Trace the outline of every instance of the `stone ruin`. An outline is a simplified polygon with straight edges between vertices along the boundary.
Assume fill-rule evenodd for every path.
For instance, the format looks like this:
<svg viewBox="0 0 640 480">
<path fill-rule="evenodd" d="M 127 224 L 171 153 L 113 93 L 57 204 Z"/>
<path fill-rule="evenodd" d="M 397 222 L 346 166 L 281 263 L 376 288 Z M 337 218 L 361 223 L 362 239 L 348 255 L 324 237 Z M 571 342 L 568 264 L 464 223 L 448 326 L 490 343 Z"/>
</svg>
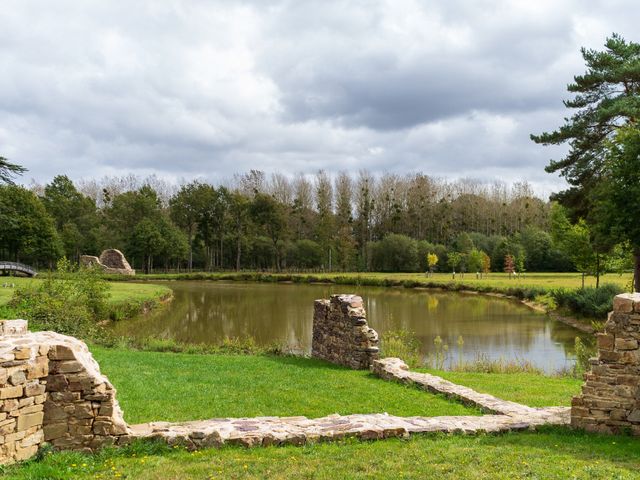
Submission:
<svg viewBox="0 0 640 480">
<path fill-rule="evenodd" d="M 312 349 L 312 356 L 318 358 L 353 369 L 368 369 L 379 356 L 378 337 L 376 331 L 368 327 L 362 297 L 355 295 L 333 295 L 328 299 L 315 300 L 314 307 Z"/>
<path fill-rule="evenodd" d="M 116 249 L 108 249 L 103 251 L 99 257 L 87 255 L 82 255 L 80 259 L 80 263 L 86 266 L 91 266 L 95 265 L 101 268 L 105 273 L 112 274 L 135 275 L 135 270 L 133 270 L 122 252 Z"/>
<path fill-rule="evenodd" d="M 94 451 L 106 445 L 120 444 L 128 441 L 130 432 L 115 396 L 115 390 L 106 377 L 101 374 L 98 366 L 84 343 L 74 338 L 52 332 L 27 332 L 27 321 L 21 320 L 0 321 L 0 465 L 31 458 L 45 441 L 56 449 Z"/>
<path fill-rule="evenodd" d="M 621 433 L 628 432 L 634 435 L 640 435 L 640 293 L 619 295 L 614 298 L 614 309 L 609 315 L 603 333 L 597 334 L 598 357 L 590 360 L 592 370 L 585 375 L 585 383 L 582 388 L 582 394 L 573 398 L 571 413 L 571 425 L 591 432 L 610 433 Z"/>
</svg>

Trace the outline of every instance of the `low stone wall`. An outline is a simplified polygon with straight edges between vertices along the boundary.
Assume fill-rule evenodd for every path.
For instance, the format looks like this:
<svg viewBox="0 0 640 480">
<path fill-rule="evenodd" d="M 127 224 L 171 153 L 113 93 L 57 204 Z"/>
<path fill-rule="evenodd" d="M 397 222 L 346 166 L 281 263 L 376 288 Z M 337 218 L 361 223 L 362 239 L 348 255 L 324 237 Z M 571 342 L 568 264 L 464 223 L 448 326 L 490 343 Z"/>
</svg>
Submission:
<svg viewBox="0 0 640 480">
<path fill-rule="evenodd" d="M 640 436 L 640 293 L 617 295 L 614 300 L 614 310 L 610 313 L 603 333 L 597 335 L 598 357 L 591 360 L 591 372 L 585 375 L 586 382 L 582 388 L 582 394 L 572 399 L 571 424 L 576 427 L 595 432 L 608 433 L 617 433 L 628 432 Z"/>
<path fill-rule="evenodd" d="M 355 369 L 368 369 L 374 360 L 378 358 L 378 335 L 372 328 L 368 327 L 362 298 L 356 295 L 332 295 L 329 300 L 324 299 L 315 301 L 314 308 L 312 350 L 312 356 L 340 365 Z"/>
<path fill-rule="evenodd" d="M 125 422 L 115 397 L 115 389 L 100 372 L 97 364 L 83 342 L 74 338 L 51 332 L 28 333 L 26 322 L 22 320 L 0 321 L 1 336 L 0 341 L 0 465 L 26 459 L 34 455 L 45 440 L 57 449 L 93 451 L 103 446 L 128 441 L 130 432 Z"/>
</svg>

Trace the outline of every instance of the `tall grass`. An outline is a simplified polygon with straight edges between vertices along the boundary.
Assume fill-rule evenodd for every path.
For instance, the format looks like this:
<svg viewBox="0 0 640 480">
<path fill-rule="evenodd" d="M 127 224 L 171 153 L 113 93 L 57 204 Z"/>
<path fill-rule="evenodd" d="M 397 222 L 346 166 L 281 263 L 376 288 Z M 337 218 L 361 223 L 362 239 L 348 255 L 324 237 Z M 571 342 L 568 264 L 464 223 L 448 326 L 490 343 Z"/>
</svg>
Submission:
<svg viewBox="0 0 640 480">
<path fill-rule="evenodd" d="M 415 333 L 405 330 L 396 330 L 384 332 L 381 337 L 381 349 L 383 357 L 396 357 L 402 359 L 409 366 L 414 368 L 422 365 L 423 361 L 420 352 L 420 343 Z"/>
</svg>

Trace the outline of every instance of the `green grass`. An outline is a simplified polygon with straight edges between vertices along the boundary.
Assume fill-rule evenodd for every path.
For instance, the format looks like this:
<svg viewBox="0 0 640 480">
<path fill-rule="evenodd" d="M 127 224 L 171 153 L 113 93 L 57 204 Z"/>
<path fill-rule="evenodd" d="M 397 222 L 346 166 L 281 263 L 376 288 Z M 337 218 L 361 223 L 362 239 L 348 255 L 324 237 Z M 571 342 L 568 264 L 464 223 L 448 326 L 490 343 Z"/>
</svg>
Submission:
<svg viewBox="0 0 640 480">
<path fill-rule="evenodd" d="M 380 380 L 366 371 L 354 371 L 313 359 L 286 357 L 223 355 L 197 355 L 174 353 L 144 352 L 93 347 L 92 350 L 103 371 L 118 390 L 118 398 L 128 422 L 133 424 L 156 420 L 179 421 L 223 417 L 288 416 L 302 415 L 312 418 L 333 414 L 370 413 L 386 412 L 400 416 L 477 415 L 478 411 L 414 388 Z"/>
<path fill-rule="evenodd" d="M 416 282 L 420 284 L 438 284 L 444 287 L 462 288 L 466 286 L 472 289 L 480 287 L 493 288 L 497 290 L 504 290 L 518 288 L 539 288 L 543 290 L 549 290 L 559 288 L 566 288 L 573 289 L 581 287 L 581 273 L 526 273 L 524 277 L 510 279 L 506 273 L 491 273 L 480 279 L 476 279 L 475 273 L 465 274 L 463 278 L 459 273 L 454 280 L 451 273 L 435 273 L 429 278 L 423 273 L 350 272 L 295 274 L 286 273 L 278 274 L 274 273 L 264 274 L 253 272 L 223 272 L 221 273 L 163 274 L 137 275 L 136 280 L 206 279 L 251 280 L 265 279 L 303 281 L 326 281 L 349 284 L 365 284 L 372 283 L 376 285 L 393 284 L 401 285 L 405 282 Z M 630 283 L 631 273 L 622 275 L 616 274 L 601 275 L 600 284 L 609 283 L 617 284 L 624 288 Z M 585 286 L 595 286 L 595 277 L 589 276 L 585 278 Z M 130 280 L 127 276 L 113 279 Z"/>
<path fill-rule="evenodd" d="M 145 283 L 123 283 L 109 282 L 109 291 L 110 295 L 109 302 L 114 303 L 153 301 L 161 299 L 171 294 L 171 289 L 163 285 L 157 285 Z"/>
<path fill-rule="evenodd" d="M 46 453 L 39 458 L 0 471 L 5 479 L 87 479 L 91 478 L 172 479 L 246 478 L 387 479 L 443 478 L 448 479 L 640 479 L 640 439 L 623 436 L 602 436 L 556 427 L 533 432 L 470 436 L 452 435 L 418 435 L 406 440 L 394 439 L 372 442 L 349 440 L 333 443 L 248 449 L 232 447 L 191 452 L 153 442 L 138 442 L 118 450 L 108 449 L 94 455 L 71 452 Z M 310 359 L 255 356 L 195 355 L 92 348 L 103 370 L 118 389 L 118 397 L 129 423 L 156 420 L 183 420 L 221 416 L 288 415 L 322 416 L 330 413 L 387 412 L 402 415 L 470 414 L 475 411 L 422 391 L 371 377 L 367 372 L 348 370 Z M 509 399 L 535 406 L 565 404 L 581 382 L 526 374 L 493 374 L 434 372 L 451 380 Z"/>
<path fill-rule="evenodd" d="M 556 406 L 569 406 L 572 396 L 579 394 L 583 380 L 567 377 L 551 377 L 527 373 L 476 373 L 441 371 L 418 369 L 444 378 L 452 382 L 469 387 L 481 393 L 487 393 L 503 399 L 521 403 L 533 407 Z"/>
<path fill-rule="evenodd" d="M 156 285 L 147 283 L 113 282 L 109 282 L 109 292 L 110 296 L 108 300 L 112 305 L 130 302 L 158 301 L 171 293 L 171 289 L 164 285 Z M 24 287 L 31 284 L 36 284 L 42 280 L 19 277 L 0 277 L 0 285 L 7 283 L 14 283 L 17 288 Z M 8 303 L 11 299 L 15 290 L 12 288 L 0 288 L 0 306 Z"/>
<path fill-rule="evenodd" d="M 108 450 L 94 456 L 69 452 L 55 453 L 22 465 L 6 468 L 5 475 L 6 480 L 124 478 L 141 480 L 172 479 L 371 479 L 582 479 L 586 480 L 637 479 L 640 475 L 640 440 L 631 438 L 590 435 L 559 428 L 547 428 L 538 433 L 530 432 L 477 436 L 441 435 L 415 436 L 408 440 L 391 439 L 373 442 L 346 441 L 297 447 L 292 446 L 248 449 L 229 447 L 192 452 L 181 449 L 173 449 L 148 442 L 139 442 L 118 451 Z"/>
</svg>

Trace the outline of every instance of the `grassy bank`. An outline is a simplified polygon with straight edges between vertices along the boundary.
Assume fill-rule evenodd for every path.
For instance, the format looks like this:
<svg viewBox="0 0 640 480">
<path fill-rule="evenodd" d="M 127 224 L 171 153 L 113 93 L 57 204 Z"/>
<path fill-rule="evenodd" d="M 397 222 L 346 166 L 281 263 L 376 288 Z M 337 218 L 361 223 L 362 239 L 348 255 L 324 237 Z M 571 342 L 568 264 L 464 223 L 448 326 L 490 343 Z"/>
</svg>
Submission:
<svg viewBox="0 0 640 480">
<path fill-rule="evenodd" d="M 541 431 L 478 436 L 434 435 L 415 436 L 407 440 L 392 439 L 373 442 L 357 442 L 349 441 L 311 445 L 246 449 L 235 447 L 189 452 L 179 448 L 173 449 L 154 443 L 139 442 L 120 450 L 107 450 L 97 455 L 64 452 L 51 454 L 25 464 L 6 468 L 3 477 L 8 480 L 124 478 L 141 480 L 204 479 L 289 479 L 293 478 L 316 479 L 416 479 L 420 478 L 469 479 L 578 479 L 582 480 L 637 479 L 640 468 L 640 442 L 634 438 L 591 435 L 559 428 L 548 428 Z"/>
<path fill-rule="evenodd" d="M 577 273 L 527 273 L 523 276 L 509 278 L 506 273 L 492 273 L 477 279 L 475 274 L 457 274 L 453 279 L 451 273 L 434 273 L 430 278 L 423 273 L 352 272 L 316 273 L 274 273 L 252 272 L 195 272 L 190 274 L 184 273 L 138 275 L 134 277 L 113 277 L 113 280 L 214 280 L 271 281 L 289 281 L 306 283 L 317 282 L 328 282 L 340 284 L 355 284 L 377 286 L 434 286 L 457 290 L 467 288 L 480 291 L 506 291 L 510 289 L 538 289 L 543 292 L 558 288 L 576 289 L 581 287 L 581 275 Z M 606 274 L 601 276 L 600 284 L 611 283 L 624 287 L 631 281 L 631 274 Z M 595 277 L 587 276 L 585 280 L 585 287 L 595 287 Z"/>
<path fill-rule="evenodd" d="M 423 369 L 418 370 L 440 376 L 452 382 L 469 387 L 482 393 L 487 393 L 503 399 L 525 404 L 532 407 L 559 406 L 570 406 L 572 396 L 579 394 L 583 380 L 566 376 L 558 377 L 552 377 L 529 373 L 477 373 L 442 371 Z"/>
<path fill-rule="evenodd" d="M 108 296 L 107 300 L 108 316 L 114 319 L 125 318 L 153 308 L 171 296 L 172 290 L 164 285 L 156 285 L 147 283 L 115 282 L 108 282 Z M 12 312 L 6 306 L 10 301 L 16 289 L 39 284 L 43 280 L 19 277 L 0 277 L 0 307 L 4 307 L 7 311 L 6 315 Z M 1 287 L 5 283 L 15 284 L 15 287 Z"/>
<path fill-rule="evenodd" d="M 608 274 L 601 276 L 601 286 L 607 287 L 596 290 L 594 277 L 587 277 L 585 283 L 586 289 L 581 290 L 582 278 L 580 274 L 572 273 L 528 273 L 524 276 L 510 277 L 503 273 L 493 273 L 477 279 L 476 274 L 456 275 L 455 280 L 451 274 L 437 273 L 430 277 L 425 274 L 413 273 L 378 273 L 374 272 L 358 273 L 319 273 L 315 274 L 297 273 L 229 272 L 198 272 L 178 274 L 155 274 L 139 276 L 137 280 L 211 280 L 310 283 L 328 283 L 350 285 L 377 286 L 415 288 L 433 288 L 451 291 L 465 291 L 508 296 L 527 301 L 530 305 L 534 303 L 537 308 L 553 311 L 563 317 L 573 316 L 588 326 L 595 320 L 600 321 L 606 319 L 606 314 L 611 308 L 613 296 L 625 290 L 630 285 L 631 275 Z M 114 280 L 129 280 L 126 278 L 114 278 Z"/>
</svg>

